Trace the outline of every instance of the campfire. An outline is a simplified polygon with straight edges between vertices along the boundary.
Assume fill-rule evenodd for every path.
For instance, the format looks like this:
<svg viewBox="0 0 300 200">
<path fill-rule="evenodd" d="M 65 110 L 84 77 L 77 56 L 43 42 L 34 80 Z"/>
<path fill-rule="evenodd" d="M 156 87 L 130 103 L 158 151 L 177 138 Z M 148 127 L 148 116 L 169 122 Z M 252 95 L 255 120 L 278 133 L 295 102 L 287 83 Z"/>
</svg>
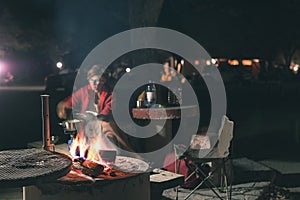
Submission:
<svg viewBox="0 0 300 200">
<path fill-rule="evenodd" d="M 135 175 L 140 172 L 138 161 L 132 161 L 137 159 L 125 157 L 120 157 L 116 160 L 117 155 L 116 147 L 108 140 L 99 127 L 100 123 L 95 124 L 92 126 L 85 130 L 85 132 L 82 131 L 77 134 L 70 146 L 69 152 L 73 161 L 70 173 L 65 176 L 61 180 L 77 180 L 83 181 L 84 179 L 92 181 L 99 179 L 116 179 L 125 177 Z M 131 164 L 130 162 L 136 162 Z M 141 170 L 145 172 L 145 169 Z"/>
<path fill-rule="evenodd" d="M 71 169 L 66 175 L 52 182 L 46 183 L 41 182 L 35 185 L 23 187 L 23 200 L 49 200 L 51 199 L 62 200 L 69 199 L 76 200 L 87 199 L 91 200 L 106 199 L 141 199 L 150 200 L 150 195 L 149 164 L 142 160 L 131 157 L 116 155 L 116 147 L 103 135 L 99 121 L 94 121 L 91 126 L 85 127 L 85 132 L 78 132 L 71 145 L 63 144 L 59 144 L 55 146 L 55 150 L 62 154 L 67 154 L 72 159 Z M 49 119 L 48 107 L 48 96 L 42 97 L 42 103 L 48 109 L 43 109 L 43 114 L 44 118 L 43 123 L 43 146 L 45 150 L 49 150 L 53 146 L 49 143 L 50 139 Z M 54 166 L 61 167 L 58 163 L 52 163 Z"/>
<path fill-rule="evenodd" d="M 108 149 L 107 146 L 109 146 L 105 142 L 105 137 L 102 133 L 95 135 L 92 139 L 87 137 L 83 134 L 78 134 L 70 146 L 70 154 L 73 160 L 73 164 L 72 169 L 73 173 L 84 174 L 93 178 L 103 178 L 103 176 L 109 177 L 115 177 L 116 174 L 113 169 L 113 165 L 116 157 L 116 150 L 112 148 Z"/>
</svg>

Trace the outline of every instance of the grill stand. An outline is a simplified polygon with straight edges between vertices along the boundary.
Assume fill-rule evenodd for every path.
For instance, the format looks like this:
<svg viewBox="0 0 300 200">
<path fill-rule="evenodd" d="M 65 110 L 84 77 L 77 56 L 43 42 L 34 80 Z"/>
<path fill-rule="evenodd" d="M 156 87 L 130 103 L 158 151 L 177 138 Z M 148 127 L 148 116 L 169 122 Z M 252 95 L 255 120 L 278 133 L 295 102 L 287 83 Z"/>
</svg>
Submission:
<svg viewBox="0 0 300 200">
<path fill-rule="evenodd" d="M 150 176 L 148 172 L 144 172 L 139 174 L 128 177 L 121 178 L 112 180 L 97 180 L 93 183 L 89 182 L 71 182 L 66 181 L 65 183 L 60 181 L 55 182 L 47 184 L 42 184 L 33 186 L 23 187 L 23 200 L 80 200 L 84 199 L 89 200 L 98 200 L 102 199 L 117 200 L 122 199 L 127 200 L 137 199 L 150 200 Z M 69 151 L 68 152 L 67 144 L 63 144 L 59 145 L 56 145 L 56 151 L 64 154 L 68 155 Z M 40 147 L 40 142 L 33 143 L 27 145 L 33 147 Z M 140 165 L 143 163 L 142 161 Z"/>
</svg>

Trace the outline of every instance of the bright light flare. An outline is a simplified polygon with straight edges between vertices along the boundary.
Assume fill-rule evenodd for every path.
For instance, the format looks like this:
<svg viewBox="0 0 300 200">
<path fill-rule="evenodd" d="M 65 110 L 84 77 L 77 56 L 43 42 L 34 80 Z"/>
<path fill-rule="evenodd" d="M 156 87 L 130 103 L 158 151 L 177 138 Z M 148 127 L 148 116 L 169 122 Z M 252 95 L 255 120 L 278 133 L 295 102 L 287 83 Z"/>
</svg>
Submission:
<svg viewBox="0 0 300 200">
<path fill-rule="evenodd" d="M 217 59 L 213 59 L 212 57 L 211 61 L 213 65 L 214 63 L 214 66 L 217 62 Z"/>
<path fill-rule="evenodd" d="M 206 65 L 209 66 L 211 65 L 211 60 L 206 60 Z"/>
<path fill-rule="evenodd" d="M 61 69 L 63 65 L 62 62 L 57 62 L 56 64 L 57 68 Z"/>
<path fill-rule="evenodd" d="M 0 61 L 0 72 L 1 74 L 4 70 L 4 63 Z"/>
<path fill-rule="evenodd" d="M 182 64 L 180 65 L 184 65 L 184 60 L 182 59 L 180 63 Z"/>
<path fill-rule="evenodd" d="M 252 66 L 252 60 L 248 60 L 244 59 L 246 60 L 242 60 L 242 65 L 245 66 Z"/>
<path fill-rule="evenodd" d="M 125 70 L 128 74 L 131 70 L 128 66 Z"/>
<path fill-rule="evenodd" d="M 298 72 L 299 68 L 299 65 L 297 63 L 295 66 L 294 64 L 293 70 L 295 73 Z"/>
<path fill-rule="evenodd" d="M 239 65 L 239 61 L 235 59 L 234 60 L 230 60 L 229 58 L 228 63 L 228 64 L 234 66 L 238 66 Z"/>
</svg>

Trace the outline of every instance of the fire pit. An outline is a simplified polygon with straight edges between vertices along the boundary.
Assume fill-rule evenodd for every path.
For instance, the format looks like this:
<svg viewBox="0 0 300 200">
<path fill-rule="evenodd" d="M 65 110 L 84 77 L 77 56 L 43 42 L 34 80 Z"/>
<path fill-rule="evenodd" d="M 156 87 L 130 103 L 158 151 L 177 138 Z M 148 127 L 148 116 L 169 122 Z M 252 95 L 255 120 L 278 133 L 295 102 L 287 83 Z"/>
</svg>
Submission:
<svg viewBox="0 0 300 200">
<path fill-rule="evenodd" d="M 30 199 L 31 200 L 51 200 L 70 199 L 74 200 L 85 199 L 91 200 L 96 199 L 150 199 L 150 182 L 148 170 L 149 166 L 146 162 L 138 159 L 124 156 L 116 156 L 114 163 L 109 165 L 103 166 L 99 162 L 84 161 L 77 158 L 73 159 L 71 170 L 68 174 L 51 183 L 40 184 L 23 188 L 23 194 L 24 200 Z M 66 144 L 56 145 L 56 149 L 61 153 L 69 154 L 69 152 Z"/>
<path fill-rule="evenodd" d="M 69 156 L 72 160 L 72 164 L 71 171 L 66 175 L 50 183 L 41 183 L 31 186 L 23 188 L 23 200 L 63 200 L 67 199 L 78 200 L 87 199 L 85 200 L 107 199 L 111 200 L 116 199 L 141 199 L 150 200 L 150 176 L 147 171 L 149 167 L 147 163 L 141 160 L 133 158 L 121 156 L 116 156 L 116 149 L 113 143 L 110 142 L 102 130 L 102 122 L 97 119 L 90 119 L 82 123 L 75 138 L 73 136 L 69 146 L 66 144 L 58 145 L 54 148 L 59 152 Z M 49 123 L 47 101 L 47 96 L 42 96 L 42 101 L 45 108 L 43 114 L 44 118 L 43 145 L 45 149 L 50 149 L 49 141 L 50 131 L 48 127 Z M 58 165 L 60 163 L 53 163 Z"/>
<path fill-rule="evenodd" d="M 79 183 L 83 184 L 88 183 L 92 183 L 96 182 L 100 180 L 102 181 L 109 180 L 116 180 L 136 176 L 140 173 L 144 173 L 148 170 L 149 166 L 146 162 L 134 158 L 122 156 L 117 156 L 114 164 L 109 166 L 104 166 L 95 162 L 87 160 L 74 159 L 71 171 L 66 175 L 57 180 L 58 182 L 66 184 L 70 184 Z"/>
</svg>

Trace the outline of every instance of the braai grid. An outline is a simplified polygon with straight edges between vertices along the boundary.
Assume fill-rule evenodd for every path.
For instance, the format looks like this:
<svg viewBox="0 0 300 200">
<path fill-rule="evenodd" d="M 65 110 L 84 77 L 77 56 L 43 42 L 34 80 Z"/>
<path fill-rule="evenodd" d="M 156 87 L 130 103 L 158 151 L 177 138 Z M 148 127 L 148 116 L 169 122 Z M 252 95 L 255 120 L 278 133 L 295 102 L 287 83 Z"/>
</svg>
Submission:
<svg viewBox="0 0 300 200">
<path fill-rule="evenodd" d="M 5 187 L 14 186 L 22 186 L 54 180 L 66 174 L 70 171 L 72 163 L 71 159 L 67 156 L 62 154 L 34 148 L 30 149 L 8 150 L 0 151 L 0 185 Z"/>
</svg>

